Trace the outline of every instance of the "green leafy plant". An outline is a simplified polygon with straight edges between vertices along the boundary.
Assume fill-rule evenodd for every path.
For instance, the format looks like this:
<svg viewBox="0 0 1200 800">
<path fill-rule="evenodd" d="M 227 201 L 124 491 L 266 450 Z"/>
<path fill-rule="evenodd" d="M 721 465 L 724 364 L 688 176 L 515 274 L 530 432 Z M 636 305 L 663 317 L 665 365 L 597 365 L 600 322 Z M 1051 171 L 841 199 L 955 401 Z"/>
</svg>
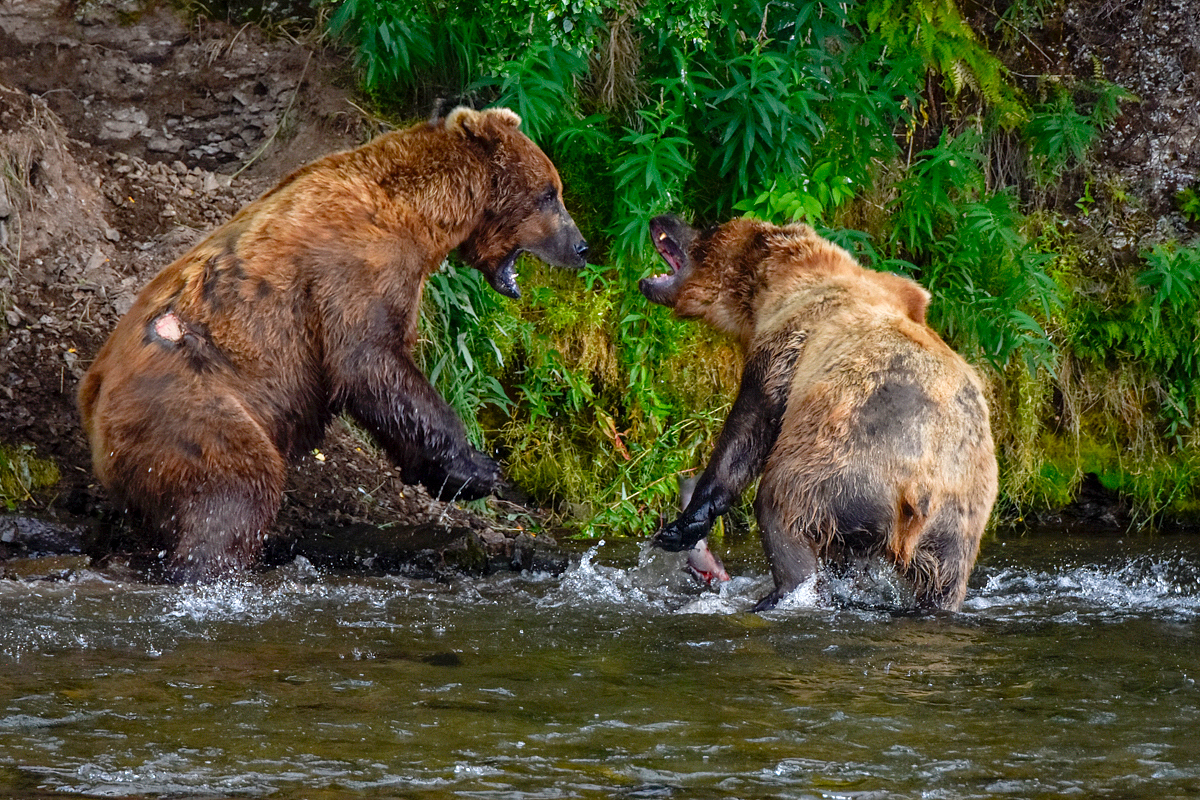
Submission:
<svg viewBox="0 0 1200 800">
<path fill-rule="evenodd" d="M 1194 187 L 1189 187 L 1182 190 L 1176 195 L 1176 200 L 1180 211 L 1186 218 L 1192 222 L 1200 222 L 1200 192 Z"/>
<path fill-rule="evenodd" d="M 954 0 L 873 0 L 863 4 L 867 27 L 874 32 L 890 47 L 899 52 L 916 51 L 929 68 L 942 76 L 952 94 L 957 95 L 969 88 L 996 107 L 999 118 L 1007 128 L 1018 124 L 1026 117 L 1026 110 L 1003 65 L 980 41 L 962 15 Z"/>
<path fill-rule="evenodd" d="M 1069 168 L 1084 162 L 1093 148 L 1101 130 L 1113 123 L 1119 114 L 1121 103 L 1135 99 L 1134 95 L 1114 84 L 1101 80 L 1082 82 L 1074 92 L 1060 83 L 1052 87 L 1050 100 L 1035 106 L 1024 128 L 1024 134 L 1030 146 L 1030 158 L 1035 177 L 1040 183 L 1045 184 L 1056 178 Z"/>
<path fill-rule="evenodd" d="M 420 320 L 421 346 L 418 350 L 420 365 L 432 384 L 454 409 L 467 427 L 468 436 L 477 447 L 483 447 L 485 436 L 478 420 L 480 412 L 488 404 L 506 413 L 513 404 L 504 387 L 494 375 L 505 366 L 504 352 L 499 343 L 513 334 L 505 315 L 501 312 L 499 300 L 478 271 L 449 264 L 428 279 Z"/>
</svg>

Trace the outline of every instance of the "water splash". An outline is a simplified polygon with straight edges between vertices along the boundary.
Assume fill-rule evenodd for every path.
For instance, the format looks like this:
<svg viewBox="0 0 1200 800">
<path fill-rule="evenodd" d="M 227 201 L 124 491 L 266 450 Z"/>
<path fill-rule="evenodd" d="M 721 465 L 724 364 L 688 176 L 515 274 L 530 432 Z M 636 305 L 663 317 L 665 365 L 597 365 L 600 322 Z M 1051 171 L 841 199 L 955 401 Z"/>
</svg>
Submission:
<svg viewBox="0 0 1200 800">
<path fill-rule="evenodd" d="M 1072 613 L 1081 618 L 1109 618 L 1146 614 L 1190 620 L 1200 618 L 1200 565 L 1189 559 L 1155 555 L 1137 557 L 1125 564 L 1112 566 L 1095 564 L 1067 565 L 1053 571 L 1017 566 L 1009 566 L 987 572 L 983 587 L 969 594 L 963 610 L 993 616 L 1006 613 L 1023 616 Z"/>
<path fill-rule="evenodd" d="M 653 608 L 663 610 L 658 599 L 651 596 L 636 584 L 630 572 L 624 569 L 597 564 L 595 560 L 606 542 L 602 539 L 584 553 L 577 564 L 572 565 L 563 575 L 559 585 L 542 600 L 550 607 L 588 603 L 604 606 L 631 606 L 637 608 Z"/>
<path fill-rule="evenodd" d="M 1184 619 L 1200 619 L 1200 565 L 1195 558 L 1168 552 L 1138 556 L 1112 563 L 1063 563 L 1039 569 L 1027 566 L 978 567 L 961 612 L 968 615 L 1054 616 L 1071 612 L 1085 618 L 1146 614 L 1171 615 Z M 746 612 L 773 588 L 770 575 L 734 575 L 732 580 L 716 588 L 702 588 L 686 572 L 686 553 L 669 553 L 645 544 L 635 565 L 626 568 L 603 565 L 603 540 L 583 554 L 542 601 L 549 606 L 578 605 L 619 606 L 651 614 L 697 614 L 726 615 Z M 913 589 L 887 564 L 870 560 L 842 573 L 825 568 L 783 599 L 770 614 L 774 616 L 821 610 L 902 610 L 915 608 Z"/>
<path fill-rule="evenodd" d="M 627 568 L 597 564 L 606 541 L 601 540 L 566 571 L 556 589 L 545 600 L 553 606 L 594 604 L 632 609 L 651 615 L 681 614 L 724 615 L 746 612 L 772 588 L 771 577 L 762 575 L 736 575 L 730 580 L 711 587 L 702 586 L 687 570 L 687 552 L 671 553 L 646 543 L 641 546 L 636 564 Z M 797 589 L 787 600 L 789 608 L 811 607 L 819 603 L 813 581 Z"/>
</svg>

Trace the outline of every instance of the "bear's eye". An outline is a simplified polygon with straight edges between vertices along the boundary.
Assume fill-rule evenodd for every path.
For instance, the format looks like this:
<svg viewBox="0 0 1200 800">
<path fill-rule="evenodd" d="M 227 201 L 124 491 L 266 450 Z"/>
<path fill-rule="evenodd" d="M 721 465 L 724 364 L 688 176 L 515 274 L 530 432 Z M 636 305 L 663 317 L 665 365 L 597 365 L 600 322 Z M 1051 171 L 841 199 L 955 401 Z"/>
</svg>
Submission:
<svg viewBox="0 0 1200 800">
<path fill-rule="evenodd" d="M 549 186 L 538 199 L 538 204 L 543 207 L 551 206 L 557 199 L 557 192 L 553 186 Z"/>
</svg>

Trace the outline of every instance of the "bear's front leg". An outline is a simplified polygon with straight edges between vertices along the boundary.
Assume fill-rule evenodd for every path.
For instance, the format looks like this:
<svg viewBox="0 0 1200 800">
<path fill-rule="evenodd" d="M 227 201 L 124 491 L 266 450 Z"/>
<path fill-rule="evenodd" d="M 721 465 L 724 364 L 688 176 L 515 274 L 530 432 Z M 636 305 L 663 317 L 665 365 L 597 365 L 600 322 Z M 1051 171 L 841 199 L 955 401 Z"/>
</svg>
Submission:
<svg viewBox="0 0 1200 800">
<path fill-rule="evenodd" d="M 655 545 L 672 552 L 690 549 L 709 534 L 717 519 L 729 511 L 732 505 L 761 472 L 778 435 L 780 419 L 764 403 L 759 387 L 748 386 L 744 376 L 742 387 L 718 439 L 712 458 L 700 477 L 687 507 L 679 517 L 661 529 L 652 539 Z"/>
<path fill-rule="evenodd" d="M 370 431 L 401 470 L 402 481 L 410 484 L 421 483 L 438 499 L 475 500 L 492 493 L 503 482 L 500 467 L 493 459 L 472 447 L 467 440 L 464 426 L 447 403 L 441 398 L 405 352 L 362 344 L 336 371 L 335 402 Z"/>
<path fill-rule="evenodd" d="M 655 544 L 669 551 L 688 550 L 708 535 L 717 518 L 728 512 L 736 500 L 762 471 L 779 435 L 794 367 L 803 342 L 802 335 L 785 332 L 756 350 L 747 360 L 737 397 L 723 427 L 710 462 L 700 477 L 687 507 L 677 519 L 662 528 L 652 539 Z"/>
</svg>

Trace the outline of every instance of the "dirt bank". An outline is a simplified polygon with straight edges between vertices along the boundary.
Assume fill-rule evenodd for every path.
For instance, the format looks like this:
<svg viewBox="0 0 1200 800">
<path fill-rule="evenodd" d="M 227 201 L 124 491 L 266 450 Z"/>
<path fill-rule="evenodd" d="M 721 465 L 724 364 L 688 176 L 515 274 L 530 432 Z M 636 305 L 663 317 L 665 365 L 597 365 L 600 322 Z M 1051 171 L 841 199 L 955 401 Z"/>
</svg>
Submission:
<svg viewBox="0 0 1200 800">
<path fill-rule="evenodd" d="M 49 0 L 12 0 L 0 5 L 0 155 L 5 175 L 0 191 L 0 443 L 33 445 L 38 456 L 56 461 L 63 476 L 53 494 L 35 496 L 27 511 L 95 519 L 106 507 L 104 493 L 91 476 L 89 456 L 73 400 L 77 381 L 138 290 L 159 270 L 207 232 L 297 166 L 323 154 L 359 144 L 376 131 L 341 87 L 354 84 L 342 59 L 309 45 L 267 38 L 256 28 L 187 21 L 167 9 L 141 10 L 138 3 L 96 3 L 76 11 Z M 420 488 L 407 486 L 367 440 L 337 421 L 320 450 L 296 464 L 277 526 L 286 539 L 313 529 L 365 524 L 394 526 L 429 544 L 422 561 L 436 566 L 443 551 L 474 547 L 469 566 L 529 565 L 534 549 L 525 532 L 531 511 L 496 500 L 487 519 L 457 506 L 435 502 Z M 104 524 L 102 531 L 76 528 L 84 549 L 128 548 L 137 545 L 125 529 Z M 20 554 L 22 548 L 0 546 L 0 556 Z M 429 525 L 459 536 L 431 535 Z M 403 560 L 403 546 L 390 556 Z"/>
</svg>

